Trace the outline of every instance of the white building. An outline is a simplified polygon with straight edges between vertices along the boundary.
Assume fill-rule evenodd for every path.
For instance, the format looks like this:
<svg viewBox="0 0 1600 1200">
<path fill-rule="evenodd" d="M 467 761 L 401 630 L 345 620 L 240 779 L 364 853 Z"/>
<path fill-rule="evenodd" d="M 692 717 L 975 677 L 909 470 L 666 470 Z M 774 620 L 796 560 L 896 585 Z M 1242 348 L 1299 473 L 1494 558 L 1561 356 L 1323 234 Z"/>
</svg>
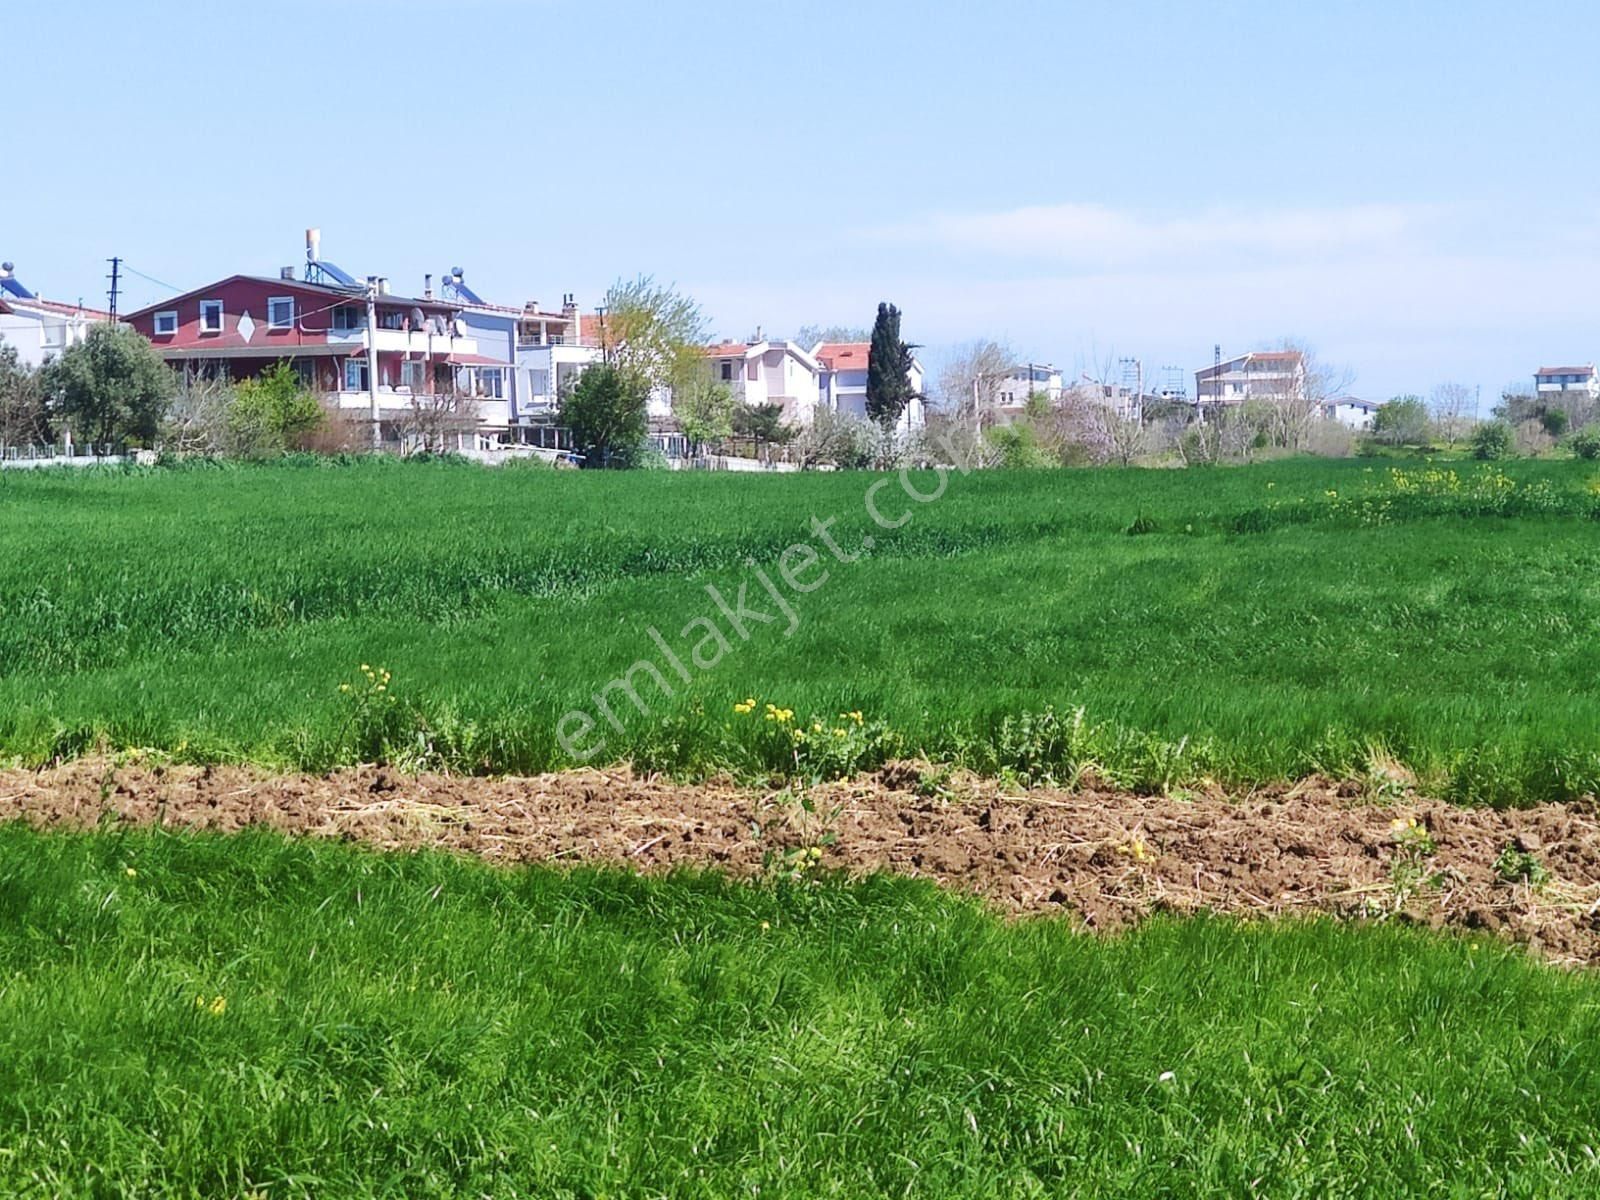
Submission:
<svg viewBox="0 0 1600 1200">
<path fill-rule="evenodd" d="M 1008 376 L 998 382 L 996 386 L 996 400 L 1001 407 L 1022 409 L 1032 395 L 1041 394 L 1053 404 L 1059 403 L 1064 392 L 1062 372 L 1052 365 L 1029 363 L 1015 365 Z"/>
<path fill-rule="evenodd" d="M 13 264 L 6 262 L 0 265 L 0 342 L 15 347 L 22 365 L 38 368 L 48 358 L 57 357 L 70 346 L 83 341 L 91 325 L 110 320 L 109 314 L 99 310 L 42 299 L 21 284 L 15 276 Z"/>
<path fill-rule="evenodd" d="M 1306 372 L 1303 353 L 1296 350 L 1247 352 L 1196 371 L 1196 396 L 1200 405 L 1237 404 L 1250 400 L 1269 400 L 1284 401 L 1302 398 L 1305 393 Z"/>
<path fill-rule="evenodd" d="M 1593 401 L 1600 398 L 1600 376 L 1594 364 L 1584 366 L 1542 367 L 1535 373 L 1535 389 L 1539 398 L 1581 398 Z"/>
<path fill-rule="evenodd" d="M 1346 396 L 1327 401 L 1323 408 L 1326 417 L 1354 430 L 1367 431 L 1373 428 L 1377 412 L 1382 406 L 1382 402 L 1371 401 Z"/>
<path fill-rule="evenodd" d="M 866 419 L 866 397 L 870 351 L 870 342 L 840 343 L 822 342 L 813 348 L 809 355 L 820 365 L 819 403 L 832 411 Z M 900 418 L 898 428 L 903 434 L 922 427 L 926 420 L 925 373 L 919 361 L 913 358 L 909 372 L 909 381 L 915 395 Z"/>
<path fill-rule="evenodd" d="M 729 387 L 740 401 L 748 406 L 781 405 L 783 422 L 796 427 L 808 426 L 814 418 L 820 398 L 821 366 L 816 358 L 792 341 L 761 340 L 753 343 L 726 342 L 707 347 L 706 354 L 713 379 Z"/>
</svg>

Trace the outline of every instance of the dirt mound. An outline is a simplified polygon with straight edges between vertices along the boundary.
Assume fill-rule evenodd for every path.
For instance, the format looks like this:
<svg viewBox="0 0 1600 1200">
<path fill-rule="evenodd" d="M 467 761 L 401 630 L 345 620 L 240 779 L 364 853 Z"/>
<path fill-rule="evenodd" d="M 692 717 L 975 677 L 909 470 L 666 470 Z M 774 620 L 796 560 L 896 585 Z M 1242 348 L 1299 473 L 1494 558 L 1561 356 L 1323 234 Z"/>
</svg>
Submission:
<svg viewBox="0 0 1600 1200">
<path fill-rule="evenodd" d="M 269 775 L 244 769 L 124 766 L 82 761 L 40 772 L 0 771 L 0 820 L 22 818 L 38 826 L 92 827 L 107 819 L 231 831 L 259 824 L 292 833 L 359 839 L 383 847 L 443 846 L 501 861 L 618 863 L 646 871 L 698 864 L 749 876 L 762 871 L 889 870 L 977 893 L 1016 913 L 1065 912 L 1092 930 L 1115 930 L 1154 911 L 1211 910 L 1250 915 L 1313 912 L 1487 930 L 1521 942 L 1560 962 L 1600 964 L 1600 816 L 1592 804 L 1553 805 L 1513 812 L 1466 809 L 1420 798 L 1369 805 L 1329 784 L 1310 781 L 1233 798 L 1155 799 L 1109 790 L 1007 794 L 991 783 L 959 780 L 934 796 L 917 794 L 921 772 L 900 767 L 868 780 L 813 789 L 805 798 L 726 785 L 682 786 L 617 769 L 496 780 L 400 775 L 384 769 L 358 769 L 325 776 Z"/>
</svg>

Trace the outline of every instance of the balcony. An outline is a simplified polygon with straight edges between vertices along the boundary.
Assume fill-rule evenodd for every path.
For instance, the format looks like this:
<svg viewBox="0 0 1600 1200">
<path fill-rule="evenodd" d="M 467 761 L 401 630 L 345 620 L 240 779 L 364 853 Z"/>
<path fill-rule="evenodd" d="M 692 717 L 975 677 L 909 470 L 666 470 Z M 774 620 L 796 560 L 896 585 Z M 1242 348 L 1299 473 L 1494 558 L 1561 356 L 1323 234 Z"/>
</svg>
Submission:
<svg viewBox="0 0 1600 1200">
<path fill-rule="evenodd" d="M 448 355 L 470 355 L 479 353 L 476 339 L 448 334 L 435 334 L 422 331 L 379 328 L 372 331 L 372 345 L 378 352 L 426 355 L 441 357 Z M 347 347 L 353 352 L 367 347 L 367 329 L 363 327 L 349 330 L 330 330 L 327 334 L 328 344 Z"/>
</svg>

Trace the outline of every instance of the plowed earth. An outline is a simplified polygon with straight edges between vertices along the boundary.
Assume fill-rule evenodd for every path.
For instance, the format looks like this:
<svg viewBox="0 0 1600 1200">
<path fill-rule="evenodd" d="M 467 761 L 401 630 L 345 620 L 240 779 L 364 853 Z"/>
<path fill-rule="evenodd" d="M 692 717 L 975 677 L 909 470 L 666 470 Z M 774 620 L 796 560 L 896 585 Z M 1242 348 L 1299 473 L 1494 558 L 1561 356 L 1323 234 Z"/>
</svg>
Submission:
<svg viewBox="0 0 1600 1200">
<path fill-rule="evenodd" d="M 38 827 L 94 828 L 105 823 L 154 824 L 228 832 L 263 825 L 291 834 L 356 839 L 383 848 L 443 847 L 501 862 L 617 864 L 644 871 L 706 866 L 741 876 L 795 868 L 822 852 L 816 871 L 898 872 L 980 895 L 1012 914 L 1063 914 L 1089 931 L 1114 931 L 1157 911 L 1215 911 L 1250 916 L 1312 913 L 1489 931 L 1567 964 L 1600 964 L 1600 812 L 1591 801 L 1506 812 L 1463 808 L 1411 795 L 1369 803 L 1354 786 L 1311 780 L 1232 797 L 1160 798 L 1094 788 L 1010 794 L 991 782 L 958 779 L 931 795 L 918 793 L 919 770 L 892 766 L 874 777 L 812 789 L 805 807 L 795 794 L 716 784 L 689 786 L 612 769 L 504 779 L 410 776 L 368 767 L 319 776 L 268 774 L 240 768 L 130 766 L 83 759 L 44 771 L 0 771 L 0 820 L 22 819 Z M 1508 875 L 1508 846 L 1549 873 L 1541 887 Z M 1397 834 L 1393 822 L 1414 819 L 1425 833 Z"/>
</svg>

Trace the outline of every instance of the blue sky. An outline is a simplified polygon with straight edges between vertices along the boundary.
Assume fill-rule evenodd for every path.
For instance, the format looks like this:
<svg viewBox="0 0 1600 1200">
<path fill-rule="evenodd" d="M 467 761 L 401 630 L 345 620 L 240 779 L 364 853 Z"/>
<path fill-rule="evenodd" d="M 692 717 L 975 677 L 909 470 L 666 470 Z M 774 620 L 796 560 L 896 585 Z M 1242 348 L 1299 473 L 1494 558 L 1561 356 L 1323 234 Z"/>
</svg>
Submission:
<svg viewBox="0 0 1600 1200">
<path fill-rule="evenodd" d="M 321 227 L 326 255 L 357 274 L 386 273 L 399 291 L 454 264 L 490 299 L 555 303 L 569 290 L 592 303 L 612 279 L 646 272 L 696 295 L 724 336 L 791 331 L 805 322 L 867 324 L 879 299 L 894 300 L 933 364 L 962 341 L 991 336 L 1073 371 L 1122 354 L 1193 370 L 1219 341 L 1229 353 L 1295 336 L 1356 373 L 1355 393 L 1379 398 L 1452 380 L 1481 385 L 1486 398 L 1541 364 L 1600 358 L 1600 82 L 1591 66 L 1600 34 L 1598 6 L 1575 3 L 1022 3 L 548 3 L 543 0 L 283 0 L 273 5 L 66 3 L 6 6 L 0 16 L 6 114 L 0 184 L 0 252 L 42 294 L 102 303 L 107 256 L 181 288 L 300 261 L 306 225 Z M 124 307 L 159 301 L 165 289 L 132 276 Z"/>
</svg>

